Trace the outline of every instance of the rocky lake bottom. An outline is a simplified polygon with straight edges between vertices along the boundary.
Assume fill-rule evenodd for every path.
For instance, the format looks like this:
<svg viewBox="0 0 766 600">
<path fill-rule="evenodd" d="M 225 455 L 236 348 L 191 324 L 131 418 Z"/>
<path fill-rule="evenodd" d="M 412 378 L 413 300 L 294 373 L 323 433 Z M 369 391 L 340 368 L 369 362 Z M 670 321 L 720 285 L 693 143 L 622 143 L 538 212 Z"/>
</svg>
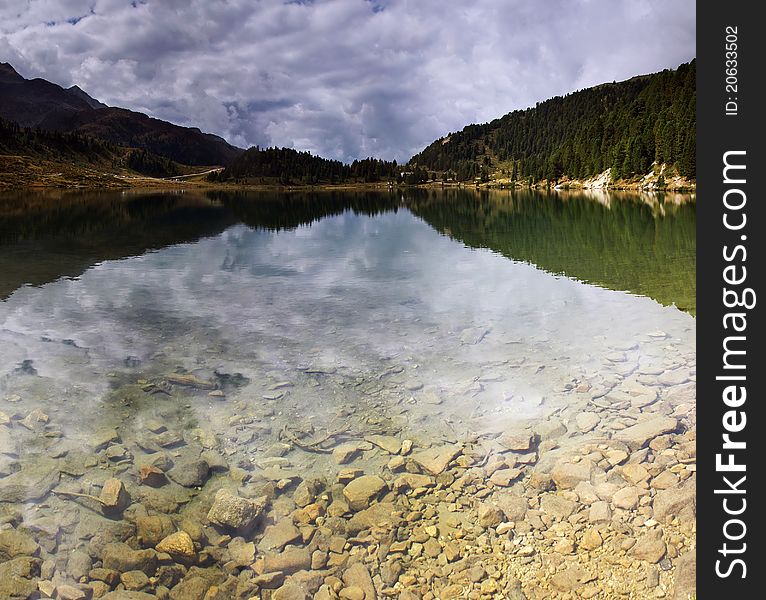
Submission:
<svg viewBox="0 0 766 600">
<path fill-rule="evenodd" d="M 454 242 L 404 211 L 370 216 L 346 212 L 289 230 L 261 230 L 234 224 L 219 233 L 135 256 L 95 263 L 76 277 L 16 289 L 0 307 L 0 598 L 225 600 L 376 600 L 659 598 L 687 600 L 695 588 L 696 404 L 695 319 L 647 298 L 591 286 Z"/>
</svg>

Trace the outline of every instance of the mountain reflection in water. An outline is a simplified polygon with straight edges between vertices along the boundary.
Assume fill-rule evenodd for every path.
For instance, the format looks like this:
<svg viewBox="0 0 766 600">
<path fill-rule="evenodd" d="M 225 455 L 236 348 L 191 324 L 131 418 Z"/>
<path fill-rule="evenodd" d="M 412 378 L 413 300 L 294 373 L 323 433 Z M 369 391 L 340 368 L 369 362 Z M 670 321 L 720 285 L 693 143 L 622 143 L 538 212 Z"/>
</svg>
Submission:
<svg viewBox="0 0 766 600">
<path fill-rule="evenodd" d="M 452 189 L 397 192 L 108 192 L 98 193 L 24 192 L 0 195 L 0 300 L 24 285 L 41 285 L 62 277 L 77 277 L 93 265 L 215 235 L 239 222 L 255 229 L 288 230 L 348 211 L 368 215 L 407 209 L 439 232 L 474 248 L 485 248 L 557 275 L 563 275 L 606 288 L 650 297 L 664 305 L 673 305 L 694 315 L 696 308 L 696 205 L 691 197 L 602 192 L 477 191 Z"/>
</svg>

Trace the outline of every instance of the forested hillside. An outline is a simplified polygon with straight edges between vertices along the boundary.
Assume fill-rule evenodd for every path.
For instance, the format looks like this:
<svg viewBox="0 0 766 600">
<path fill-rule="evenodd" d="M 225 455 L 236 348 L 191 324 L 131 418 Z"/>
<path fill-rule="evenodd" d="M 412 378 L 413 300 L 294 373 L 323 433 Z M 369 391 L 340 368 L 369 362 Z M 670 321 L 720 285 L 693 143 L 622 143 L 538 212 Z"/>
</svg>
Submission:
<svg viewBox="0 0 766 600">
<path fill-rule="evenodd" d="M 583 179 L 595 176 L 611 168 L 611 180 L 634 178 L 649 172 L 653 163 L 666 164 L 688 179 L 696 178 L 696 61 L 692 60 L 676 69 L 586 89 L 538 103 L 535 107 L 511 112 L 489 123 L 469 126 L 434 142 L 411 159 L 411 163 L 447 178 L 462 180 L 503 176 L 516 181 L 556 181 L 563 177 Z"/>
<path fill-rule="evenodd" d="M 16 123 L 0 120 L 0 172 L 2 183 L 12 184 L 22 172 L 28 177 L 34 174 L 35 167 L 41 167 L 41 161 L 46 161 L 47 168 L 64 169 L 95 169 L 101 171 L 107 170 L 111 172 L 125 170 L 155 177 L 164 177 L 176 175 L 182 172 L 181 166 L 168 158 L 156 155 L 144 149 L 128 148 L 77 132 L 68 133 L 49 131 L 28 127 L 23 127 Z"/>
</svg>

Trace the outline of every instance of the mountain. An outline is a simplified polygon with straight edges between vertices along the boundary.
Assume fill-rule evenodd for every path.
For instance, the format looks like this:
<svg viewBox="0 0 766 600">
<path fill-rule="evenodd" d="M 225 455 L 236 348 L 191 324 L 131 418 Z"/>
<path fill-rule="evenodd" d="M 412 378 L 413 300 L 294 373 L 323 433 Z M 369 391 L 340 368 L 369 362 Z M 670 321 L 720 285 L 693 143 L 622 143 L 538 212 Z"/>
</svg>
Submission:
<svg viewBox="0 0 766 600">
<path fill-rule="evenodd" d="M 696 178 L 696 60 L 675 69 L 633 78 L 621 82 L 604 84 L 547 100 L 525 110 L 516 110 L 485 124 L 474 124 L 438 139 L 409 161 L 418 167 L 460 180 L 478 178 L 533 182 L 592 178 L 610 169 L 611 180 L 627 180 L 639 178 L 656 166 L 664 165 L 663 172 L 675 172 L 688 179 Z"/>
<path fill-rule="evenodd" d="M 123 146 L 142 149 L 186 165 L 227 165 L 243 151 L 217 136 L 203 133 L 199 129 L 178 126 L 140 113 L 121 108 L 109 107 L 91 97 L 77 86 L 67 89 L 43 79 L 25 79 L 9 64 L 0 62 L 0 118 L 17 123 L 23 127 L 32 127 L 55 132 L 83 134 Z"/>
<path fill-rule="evenodd" d="M 86 102 L 92 109 L 107 108 L 109 107 L 107 105 L 93 98 L 76 85 L 74 85 L 66 89 L 67 92 L 80 98 Z"/>
</svg>

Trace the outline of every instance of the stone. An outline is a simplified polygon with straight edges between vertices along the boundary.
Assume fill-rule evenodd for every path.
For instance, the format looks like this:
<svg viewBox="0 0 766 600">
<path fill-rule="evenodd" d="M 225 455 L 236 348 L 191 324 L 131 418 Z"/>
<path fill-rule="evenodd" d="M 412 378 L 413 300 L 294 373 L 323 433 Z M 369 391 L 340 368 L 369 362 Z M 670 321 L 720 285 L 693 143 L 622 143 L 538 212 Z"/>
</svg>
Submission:
<svg viewBox="0 0 766 600">
<path fill-rule="evenodd" d="M 650 487 L 659 490 L 665 490 L 677 486 L 680 481 L 678 475 L 670 471 L 664 471 L 650 481 Z"/>
<path fill-rule="evenodd" d="M 332 456 L 336 463 L 341 464 L 347 464 L 351 462 L 361 454 L 362 450 L 358 443 L 345 443 L 337 446 L 332 450 Z"/>
<path fill-rule="evenodd" d="M 605 457 L 611 466 L 615 466 L 622 463 L 628 459 L 629 455 L 626 451 L 618 449 L 614 449 L 616 450 L 611 450 L 605 453 Z"/>
<path fill-rule="evenodd" d="M 124 572 L 135 570 L 140 570 L 149 576 L 153 576 L 157 566 L 157 554 L 153 549 L 139 550 L 134 550 L 125 543 L 110 543 L 105 546 L 103 554 L 103 568 Z"/>
<path fill-rule="evenodd" d="M 38 408 L 32 411 L 23 419 L 19 421 L 19 424 L 32 431 L 43 426 L 49 422 L 49 416 L 40 409 Z"/>
<path fill-rule="evenodd" d="M 652 589 L 658 586 L 660 582 L 660 573 L 656 566 L 649 566 L 646 571 L 646 575 L 645 584 L 647 588 Z"/>
<path fill-rule="evenodd" d="M 309 600 L 308 594 L 298 585 L 289 581 L 277 589 L 271 594 L 271 600 Z"/>
<path fill-rule="evenodd" d="M 354 535 L 362 531 L 373 527 L 389 529 L 396 527 L 402 522 L 402 518 L 396 506 L 389 502 L 381 502 L 372 505 L 367 509 L 356 513 L 346 524 L 346 530 L 350 535 Z"/>
<path fill-rule="evenodd" d="M 125 447 L 120 444 L 113 444 L 108 447 L 104 453 L 104 456 L 108 459 L 114 462 L 118 462 L 129 457 L 129 453 L 126 447 Z"/>
<path fill-rule="evenodd" d="M 229 558 L 229 563 L 242 567 L 248 566 L 253 564 L 255 560 L 257 552 L 255 543 L 247 541 L 241 537 L 235 537 L 229 542 L 227 547 Z"/>
<path fill-rule="evenodd" d="M 602 545 L 603 541 L 600 534 L 596 528 L 588 528 L 584 533 L 579 545 L 583 548 L 587 550 L 594 550 Z"/>
<path fill-rule="evenodd" d="M 431 448 L 412 454 L 411 459 L 423 469 L 432 475 L 440 475 L 449 465 L 462 451 L 462 447 L 455 445 L 448 445 L 439 447 Z"/>
<path fill-rule="evenodd" d="M 324 506 L 318 503 L 313 503 L 293 512 L 293 519 L 296 524 L 307 524 L 316 522 L 318 518 L 324 515 L 325 511 Z"/>
<path fill-rule="evenodd" d="M 584 504 L 592 504 L 598 501 L 599 497 L 595 487 L 589 482 L 582 481 L 574 488 L 574 492 L 577 494 L 579 501 Z"/>
<path fill-rule="evenodd" d="M 246 530 L 252 527 L 265 508 L 268 500 L 265 496 L 254 500 L 240 497 L 235 494 L 229 489 L 223 488 L 216 493 L 215 498 L 207 517 L 210 522 L 223 527 L 235 530 Z"/>
<path fill-rule="evenodd" d="M 53 488 L 58 484 L 60 477 L 60 471 L 56 460 L 49 459 L 36 460 L 31 464 L 25 466 L 20 470 L 0 479 L 0 502 L 19 504 L 36 501 L 48 495 Z"/>
<path fill-rule="evenodd" d="M 56 595 L 56 585 L 51 581 L 46 581 L 42 580 L 38 582 L 38 589 L 42 598 L 54 598 Z"/>
<path fill-rule="evenodd" d="M 166 515 L 155 515 L 151 516 L 144 516 L 136 518 L 136 529 L 138 538 L 145 547 L 154 547 L 163 539 L 175 532 L 175 526 L 171 518 Z"/>
<path fill-rule="evenodd" d="M 360 588 L 364 593 L 364 600 L 377 600 L 377 594 L 368 569 L 362 564 L 357 562 L 349 566 L 344 572 L 342 577 L 344 584 L 348 587 L 354 586 Z"/>
<path fill-rule="evenodd" d="M 39 553 L 40 548 L 36 541 L 25 533 L 12 529 L 0 530 L 0 561 L 7 561 L 18 557 L 27 556 L 35 556 Z"/>
<path fill-rule="evenodd" d="M 529 433 L 506 433 L 499 438 L 498 441 L 504 448 L 513 451 L 525 452 L 530 450 L 533 445 L 533 436 Z"/>
<path fill-rule="evenodd" d="M 587 460 L 583 460 L 577 463 L 560 462 L 555 465 L 550 474 L 557 488 L 561 490 L 568 489 L 574 489 L 581 481 L 591 482 L 591 478 L 593 473 L 593 463 Z"/>
<path fill-rule="evenodd" d="M 495 527 L 505 520 L 505 514 L 501 508 L 493 504 L 487 503 L 481 503 L 478 507 L 478 523 L 481 527 L 485 528 Z"/>
<path fill-rule="evenodd" d="M 435 484 L 434 480 L 431 476 L 412 473 L 405 473 L 396 478 L 393 484 L 393 489 L 398 492 L 408 489 L 413 489 L 429 487 L 433 487 Z"/>
<path fill-rule="evenodd" d="M 507 494 L 495 494 L 494 499 L 495 504 L 503 511 L 508 521 L 517 522 L 524 520 L 528 508 L 528 504 L 526 498 L 506 493 Z"/>
<path fill-rule="evenodd" d="M 522 470 L 517 468 L 508 468 L 504 469 L 500 469 L 494 472 L 489 479 L 490 482 L 499 487 L 507 487 L 522 474 Z"/>
<path fill-rule="evenodd" d="M 633 485 L 637 485 L 648 480 L 649 478 L 649 472 L 640 464 L 632 463 L 623 467 L 621 471 L 621 476 L 628 482 Z"/>
<path fill-rule="evenodd" d="M 576 415 L 575 420 L 577 426 L 582 433 L 586 433 L 589 432 L 597 427 L 601 420 L 597 414 L 592 412 L 581 412 Z"/>
<path fill-rule="evenodd" d="M 289 519 L 283 519 L 274 525 L 267 527 L 263 537 L 258 543 L 258 548 L 261 552 L 276 551 L 280 551 L 287 545 L 301 539 L 301 533 L 293 524 Z"/>
<path fill-rule="evenodd" d="M 390 454 L 399 454 L 402 448 L 402 444 L 400 440 L 394 436 L 378 435 L 372 435 L 365 438 L 368 442 L 382 449 Z"/>
<path fill-rule="evenodd" d="M 670 417 L 658 416 L 642 421 L 615 433 L 613 439 L 624 443 L 634 452 L 649 444 L 655 437 L 675 431 L 678 426 L 677 419 Z"/>
<path fill-rule="evenodd" d="M 141 591 L 149 585 L 149 579 L 145 573 L 139 570 L 133 570 L 121 574 L 120 579 L 121 583 L 124 585 L 126 590 L 131 591 Z"/>
<path fill-rule="evenodd" d="M 610 521 L 612 517 L 612 513 L 608 503 L 604 501 L 593 502 L 590 508 L 588 515 L 588 520 L 592 523 L 604 523 Z"/>
<path fill-rule="evenodd" d="M 368 508 L 372 500 L 376 498 L 386 486 L 385 481 L 378 476 L 370 475 L 364 475 L 355 479 L 343 488 L 343 494 L 351 509 L 357 511 Z"/>
<path fill-rule="evenodd" d="M 423 550 L 426 556 L 430 558 L 436 558 L 441 554 L 442 550 L 441 546 L 437 540 L 433 538 L 428 538 L 423 545 Z"/>
<path fill-rule="evenodd" d="M 574 511 L 577 506 L 575 502 L 566 499 L 553 493 L 547 493 L 540 497 L 540 510 L 544 513 L 556 519 L 562 520 L 570 516 Z"/>
<path fill-rule="evenodd" d="M 40 563 L 39 559 L 30 557 L 19 557 L 5 562 L 0 562 L 0 597 L 4 600 L 26 600 L 33 597 L 37 594 L 38 588 L 37 583 L 33 579 L 38 577 L 40 572 Z"/>
<path fill-rule="evenodd" d="M 156 578 L 156 585 L 170 589 L 177 585 L 188 571 L 181 565 L 175 564 L 171 564 L 169 565 L 163 565 L 158 568 Z"/>
<path fill-rule="evenodd" d="M 324 569 L 327 564 L 328 557 L 328 553 L 324 551 L 319 550 L 315 550 L 311 556 L 311 570 L 319 570 Z"/>
<path fill-rule="evenodd" d="M 662 537 L 662 532 L 658 529 L 644 534 L 640 537 L 629 551 L 629 555 L 637 559 L 645 561 L 654 564 L 660 561 L 666 552 L 666 545 Z"/>
<path fill-rule="evenodd" d="M 103 596 L 101 600 L 157 600 L 157 596 L 141 592 L 134 592 L 121 590 L 110 592 Z"/>
<path fill-rule="evenodd" d="M 309 569 L 311 565 L 311 553 L 308 549 L 302 548 L 296 549 L 287 549 L 278 554 L 271 554 L 264 556 L 263 563 L 263 572 L 281 572 L 287 575 L 303 570 Z"/>
<path fill-rule="evenodd" d="M 115 586 L 119 580 L 119 572 L 113 569 L 97 568 L 93 568 L 88 574 L 89 579 L 93 581 L 100 581 L 105 583 L 111 587 Z"/>
<path fill-rule="evenodd" d="M 166 553 L 178 561 L 189 561 L 194 559 L 196 555 L 193 541 L 189 534 L 184 531 L 178 531 L 166 537 L 159 542 L 156 547 L 156 551 Z"/>
<path fill-rule="evenodd" d="M 184 487 L 201 487 L 207 480 L 209 473 L 209 463 L 200 457 L 199 459 L 182 461 L 178 462 L 167 474 L 173 481 Z"/>
<path fill-rule="evenodd" d="M 339 597 L 343 600 L 365 600 L 365 593 L 363 589 L 357 586 L 352 586 L 344 588 L 340 591 Z"/>
<path fill-rule="evenodd" d="M 99 495 L 104 510 L 119 513 L 123 511 L 130 505 L 131 499 L 121 480 L 114 478 L 110 478 L 105 483 Z"/>
<path fill-rule="evenodd" d="M 630 486 L 617 490 L 612 497 L 612 501 L 615 507 L 627 510 L 633 510 L 638 507 L 639 501 L 639 496 L 638 489 L 632 486 Z"/>
<path fill-rule="evenodd" d="M 140 484 L 147 485 L 153 487 L 161 487 L 167 483 L 167 478 L 164 472 L 157 467 L 152 465 L 141 465 L 138 472 Z"/>
<path fill-rule="evenodd" d="M 253 582 L 261 588 L 269 589 L 273 589 L 277 588 L 283 584 L 286 576 L 280 571 L 274 572 L 262 573 L 253 578 Z"/>
<path fill-rule="evenodd" d="M 120 441 L 119 433 L 114 429 L 104 429 L 92 434 L 89 441 L 92 448 L 96 451 L 102 450 L 112 443 L 116 443 Z"/>
<path fill-rule="evenodd" d="M 581 580 L 585 574 L 584 569 L 578 565 L 572 565 L 551 577 L 550 582 L 553 588 L 561 592 L 568 592 L 578 588 L 582 585 Z"/>
<path fill-rule="evenodd" d="M 84 590 L 72 585 L 64 584 L 57 586 L 57 596 L 59 600 L 85 600 L 88 596 Z"/>
<path fill-rule="evenodd" d="M 92 568 L 92 561 L 90 556 L 82 550 L 75 550 L 69 554 L 66 569 L 67 574 L 76 581 L 88 576 Z"/>
<path fill-rule="evenodd" d="M 676 562 L 676 567 L 674 577 L 674 588 L 671 600 L 685 600 L 696 597 L 696 555 L 694 551 L 690 551 L 680 556 Z"/>
<path fill-rule="evenodd" d="M 194 576 L 190 577 L 186 577 L 171 590 L 170 595 L 170 600 L 204 600 L 205 595 L 212 585 L 211 581 L 201 576 Z"/>
<path fill-rule="evenodd" d="M 575 549 L 573 542 L 570 540 L 565 538 L 559 540 L 554 544 L 553 548 L 554 552 L 564 555 L 566 555 L 574 553 Z"/>
<path fill-rule="evenodd" d="M 693 476 L 683 483 L 674 487 L 658 491 L 654 497 L 653 508 L 653 518 L 660 522 L 685 513 L 690 517 L 694 517 L 696 513 L 696 478 Z"/>
<path fill-rule="evenodd" d="M 212 390 L 216 388 L 216 384 L 211 381 L 202 379 L 192 374 L 171 373 L 166 376 L 168 383 L 181 386 L 207 390 Z"/>
</svg>

